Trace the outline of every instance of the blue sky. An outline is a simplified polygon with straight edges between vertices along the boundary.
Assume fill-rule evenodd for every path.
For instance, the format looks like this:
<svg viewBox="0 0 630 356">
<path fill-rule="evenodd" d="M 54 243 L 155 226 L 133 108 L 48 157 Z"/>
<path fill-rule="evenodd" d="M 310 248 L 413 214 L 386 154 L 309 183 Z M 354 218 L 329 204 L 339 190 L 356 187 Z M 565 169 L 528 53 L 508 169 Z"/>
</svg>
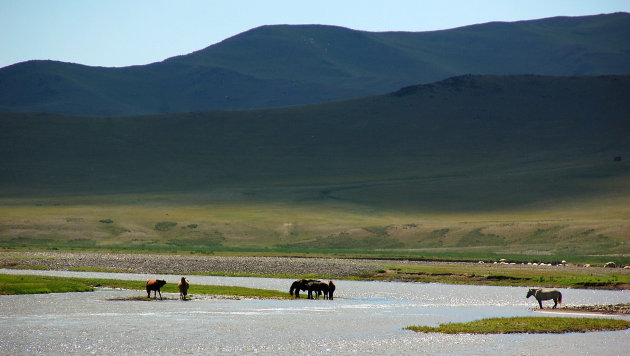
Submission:
<svg viewBox="0 0 630 356">
<path fill-rule="evenodd" d="M 192 1 L 140 0 L 71 1 L 27 0 L 0 0 L 0 67 L 31 59 L 49 59 L 98 66 L 124 66 L 150 63 L 201 49 L 254 27 L 275 24 L 328 24 L 369 31 L 431 31 L 493 21 L 514 21 L 559 16 L 579 16 L 622 11 L 630 13 L 630 0 L 468 0 L 392 0 L 388 1 L 354 0 L 331 0 L 304 1 L 294 0 L 268 1 L 244 0 Z"/>
</svg>

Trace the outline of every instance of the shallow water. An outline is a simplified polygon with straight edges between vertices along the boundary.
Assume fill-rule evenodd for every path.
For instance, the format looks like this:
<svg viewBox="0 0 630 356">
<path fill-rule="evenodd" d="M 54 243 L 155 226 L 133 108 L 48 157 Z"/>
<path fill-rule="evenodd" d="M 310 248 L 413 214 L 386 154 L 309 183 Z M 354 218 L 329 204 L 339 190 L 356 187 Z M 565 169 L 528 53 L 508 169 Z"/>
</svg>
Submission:
<svg viewBox="0 0 630 356">
<path fill-rule="evenodd" d="M 61 353 L 77 353 L 126 354 L 131 353 L 222 354 L 252 353 L 269 354 L 423 354 L 485 354 L 495 352 L 511 355 L 541 355 L 553 352 L 599 355 L 628 354 L 627 347 L 630 343 L 630 331 L 564 334 L 560 335 L 448 335 L 416 333 L 402 329 L 409 325 L 428 325 L 501 316 L 541 315 L 533 311 L 536 301 L 525 299 L 527 289 L 522 287 L 494 287 L 384 282 L 335 281 L 337 288 L 334 300 L 235 300 L 199 298 L 187 302 L 168 300 L 152 302 L 140 301 L 107 301 L 108 298 L 141 295 L 145 292 L 101 289 L 96 292 L 17 296 L 0 296 L 0 354 Z M 193 298 L 195 284 L 216 284 L 287 290 L 292 281 L 284 279 L 189 276 Z M 630 301 L 629 291 L 602 291 L 562 289 L 565 305 L 620 303 Z M 20 273 L 129 279 L 141 282 L 149 278 L 164 278 L 169 283 L 177 283 L 179 276 L 72 272 L 0 270 L 0 273 Z"/>
</svg>

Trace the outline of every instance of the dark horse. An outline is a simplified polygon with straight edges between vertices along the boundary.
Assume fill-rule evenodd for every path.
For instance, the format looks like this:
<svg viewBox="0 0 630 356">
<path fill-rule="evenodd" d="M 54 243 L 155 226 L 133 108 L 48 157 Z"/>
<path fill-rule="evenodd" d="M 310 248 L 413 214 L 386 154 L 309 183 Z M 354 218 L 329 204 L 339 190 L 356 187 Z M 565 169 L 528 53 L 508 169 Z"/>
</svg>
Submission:
<svg viewBox="0 0 630 356">
<path fill-rule="evenodd" d="M 146 283 L 146 289 L 148 297 L 146 298 L 150 298 L 150 294 L 152 290 L 154 293 L 154 298 L 158 297 L 156 296 L 158 292 L 160 296 L 160 299 L 162 299 L 160 288 L 166 284 L 166 280 L 156 280 L 149 279 Z"/>
<path fill-rule="evenodd" d="M 317 299 L 319 297 L 320 293 L 323 294 L 325 300 L 326 299 L 332 300 L 333 298 L 333 294 L 336 288 L 333 282 L 329 281 L 328 283 L 320 282 L 318 283 L 316 287 L 319 288 L 317 295 Z"/>
<path fill-rule="evenodd" d="M 331 281 L 329 281 L 328 286 L 328 298 L 329 300 L 333 300 L 333 294 L 336 288 L 333 282 Z"/>
<path fill-rule="evenodd" d="M 307 299 L 318 299 L 320 295 L 324 294 L 324 298 L 332 299 L 332 292 L 334 292 L 335 287 L 331 280 L 328 284 L 317 280 L 302 279 L 293 282 L 290 288 L 290 295 L 294 295 L 295 292 L 295 298 L 299 298 L 299 290 L 308 292 Z"/>
<path fill-rule="evenodd" d="M 541 309 L 543 309 L 542 300 L 549 300 L 554 299 L 554 305 L 551 309 L 555 309 L 559 303 L 562 304 L 562 294 L 558 290 L 552 289 L 529 289 L 528 294 L 527 292 L 526 299 L 533 295 L 537 300 Z"/>
<path fill-rule="evenodd" d="M 290 295 L 295 295 L 296 298 L 299 298 L 299 294 L 300 290 L 303 291 L 308 291 L 308 299 L 312 299 L 312 284 L 318 281 L 307 279 L 300 279 L 302 280 L 297 280 L 293 282 L 290 288 Z"/>
<path fill-rule="evenodd" d="M 329 290 L 329 288 L 328 284 L 320 281 L 315 281 L 310 284 L 310 290 L 308 291 L 312 292 L 313 299 L 319 299 L 319 296 L 323 294 L 325 299 L 327 298 Z"/>
</svg>

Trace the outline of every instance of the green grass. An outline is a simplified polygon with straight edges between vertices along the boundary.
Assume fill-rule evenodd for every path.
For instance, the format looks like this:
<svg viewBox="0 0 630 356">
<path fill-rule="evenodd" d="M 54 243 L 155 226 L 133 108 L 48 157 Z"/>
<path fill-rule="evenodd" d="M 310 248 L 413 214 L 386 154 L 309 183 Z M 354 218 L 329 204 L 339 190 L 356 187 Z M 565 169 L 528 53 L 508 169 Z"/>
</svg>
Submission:
<svg viewBox="0 0 630 356">
<path fill-rule="evenodd" d="M 0 294 L 28 294 L 74 292 L 93 291 L 95 287 L 102 287 L 117 288 L 135 290 L 141 290 L 145 294 L 145 282 L 141 281 L 132 281 L 107 279 L 85 278 L 52 277 L 44 276 L 8 275 L 0 274 Z M 273 298 L 278 298 L 289 299 L 288 293 L 275 290 L 260 289 L 232 286 L 196 285 L 193 284 L 189 290 L 189 294 L 194 295 L 198 294 L 207 295 L 222 295 L 240 297 Z M 161 291 L 171 293 L 179 293 L 176 282 L 168 283 L 162 287 Z"/>
<path fill-rule="evenodd" d="M 417 332 L 432 333 L 461 334 L 465 333 L 470 334 L 496 334 L 519 333 L 560 333 L 583 332 L 608 331 L 622 330 L 630 328 L 630 321 L 624 320 L 604 318 L 578 318 L 556 317 L 510 317 L 508 318 L 492 318 L 469 322 L 461 323 L 453 323 L 441 324 L 437 327 L 421 326 L 410 326 L 406 328 Z"/>
<path fill-rule="evenodd" d="M 22 294 L 60 293 L 67 292 L 80 292 L 93 291 L 93 287 L 81 281 L 66 278 L 62 278 L 42 276 L 3 275 L 0 275 L 0 293 L 5 295 Z"/>
</svg>

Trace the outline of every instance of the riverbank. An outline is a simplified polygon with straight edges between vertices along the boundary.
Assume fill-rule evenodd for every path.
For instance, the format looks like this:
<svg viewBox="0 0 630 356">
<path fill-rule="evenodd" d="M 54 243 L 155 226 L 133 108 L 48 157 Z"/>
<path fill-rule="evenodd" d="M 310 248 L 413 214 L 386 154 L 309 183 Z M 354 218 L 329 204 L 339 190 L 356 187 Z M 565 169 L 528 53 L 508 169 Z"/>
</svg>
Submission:
<svg viewBox="0 0 630 356">
<path fill-rule="evenodd" d="M 621 304 L 595 305 L 566 306 L 555 309 L 543 309 L 542 311 L 546 312 L 557 313 L 563 313 L 567 312 L 572 313 L 603 314 L 610 315 L 630 315 L 630 303 L 622 303 Z"/>
<path fill-rule="evenodd" d="M 139 291 L 139 296 L 124 298 L 119 300 L 152 300 L 146 296 L 144 281 L 136 281 L 112 279 L 42 276 L 22 275 L 0 275 L 0 295 L 40 294 L 74 292 L 87 292 L 92 291 L 96 288 L 113 288 Z M 204 298 L 210 298 L 237 299 L 241 298 L 274 299 L 293 299 L 284 291 L 234 286 L 204 285 L 195 285 L 195 299 Z M 177 296 L 179 291 L 176 283 L 168 283 L 161 288 L 162 294 L 170 293 Z"/>
<path fill-rule="evenodd" d="M 499 263 L 441 262 L 433 261 L 383 260 L 328 258 L 230 256 L 151 254 L 124 254 L 114 253 L 49 251 L 45 252 L 15 252 L 5 251 L 0 253 L 0 268 L 120 272 L 159 274 L 240 276 L 294 278 L 344 279 L 461 284 L 511 286 L 525 286 L 603 289 L 630 289 L 630 270 L 618 268 L 587 267 L 572 265 L 538 265 Z"/>
</svg>

